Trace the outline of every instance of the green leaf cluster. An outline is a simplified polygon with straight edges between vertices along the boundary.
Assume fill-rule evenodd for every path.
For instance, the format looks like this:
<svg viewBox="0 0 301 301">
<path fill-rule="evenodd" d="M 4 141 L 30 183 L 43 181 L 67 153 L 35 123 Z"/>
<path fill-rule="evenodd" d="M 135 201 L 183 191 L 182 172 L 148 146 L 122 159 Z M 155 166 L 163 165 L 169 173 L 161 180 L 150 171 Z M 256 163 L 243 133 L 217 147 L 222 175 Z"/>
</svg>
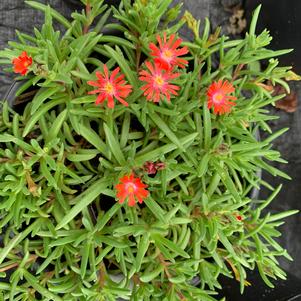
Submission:
<svg viewBox="0 0 301 301">
<path fill-rule="evenodd" d="M 103 5 L 104 1 L 85 0 L 86 10 L 73 13 L 71 22 L 48 6 L 34 1 L 25 1 L 31 6 L 45 12 L 45 22 L 41 30 L 35 29 L 34 37 L 18 32 L 19 42 L 9 42 L 10 48 L 0 51 L 1 62 L 5 64 L 25 50 L 37 62 L 36 69 L 29 73 L 16 96 L 22 98 L 30 87 L 33 95 L 24 110 L 16 112 L 4 101 L 0 121 L 0 222 L 3 240 L 0 250 L 0 278 L 9 277 L 9 283 L 0 280 L 0 300 L 116 300 L 120 298 L 133 301 L 190 300 L 214 301 L 217 289 L 221 289 L 219 276 L 233 277 L 240 282 L 242 293 L 247 283 L 247 271 L 257 267 L 266 285 L 273 286 L 272 279 L 285 278 L 285 273 L 278 265 L 278 257 L 291 258 L 275 239 L 281 235 L 277 228 L 296 210 L 272 215 L 264 210 L 277 195 L 281 187 L 274 188 L 260 178 L 257 172 L 263 169 L 275 176 L 290 178 L 285 173 L 272 166 L 271 161 L 285 163 L 278 152 L 272 149 L 272 141 L 288 129 L 272 133 L 267 121 L 278 118 L 270 115 L 267 106 L 275 103 L 282 96 L 275 96 L 267 86 L 267 82 L 288 87 L 284 79 L 290 75 L 290 68 L 278 67 L 277 57 L 291 50 L 272 51 L 266 48 L 271 39 L 267 30 L 257 36 L 255 30 L 259 9 L 256 10 L 250 30 L 244 39 L 232 41 L 216 32 L 210 35 L 210 25 L 207 19 L 201 37 L 198 22 L 189 13 L 179 20 L 180 6 L 170 8 L 171 0 L 136 0 L 132 6 L 131 0 L 123 0 L 118 8 Z M 141 92 L 137 74 L 143 58 L 149 56 L 148 43 L 154 42 L 157 34 L 177 32 L 185 24 L 194 31 L 195 40 L 182 42 L 189 48 L 189 69 L 179 71 L 182 75 L 174 82 L 182 88 L 178 94 L 170 103 L 163 101 L 158 104 L 147 102 Z M 128 97 L 129 107 L 117 104 L 114 110 L 95 105 L 95 96 L 86 94 L 91 90 L 86 81 L 93 80 L 95 71 L 101 71 L 104 63 L 110 68 L 119 66 L 135 91 Z M 132 208 L 118 203 L 114 187 L 120 177 L 133 171 L 148 185 L 150 195 L 143 204 Z M 220 79 L 227 79 L 233 82 L 237 104 L 230 114 L 216 117 L 208 108 L 206 94 L 209 84 Z M 268 200 L 252 200 L 249 193 L 263 185 L 272 191 Z M 143 167 L 145 162 L 164 162 L 165 168 L 153 176 L 148 175 Z M 254 64 L 264 60 L 269 62 L 265 70 L 254 68 Z M 53 29 L 54 20 L 66 28 L 63 34 Z M 258 134 L 261 129 L 270 133 L 264 140 L 259 141 Z M 120 22 L 110 23 L 110 15 Z M 108 34 L 113 29 L 120 35 Z M 200 285 L 193 285 L 197 276 Z"/>
</svg>

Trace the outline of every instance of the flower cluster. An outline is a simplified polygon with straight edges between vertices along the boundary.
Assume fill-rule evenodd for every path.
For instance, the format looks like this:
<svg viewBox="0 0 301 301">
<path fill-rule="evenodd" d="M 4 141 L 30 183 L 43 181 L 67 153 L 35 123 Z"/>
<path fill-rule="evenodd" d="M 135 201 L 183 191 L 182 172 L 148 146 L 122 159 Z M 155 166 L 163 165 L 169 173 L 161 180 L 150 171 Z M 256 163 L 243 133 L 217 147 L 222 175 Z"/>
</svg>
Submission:
<svg viewBox="0 0 301 301">
<path fill-rule="evenodd" d="M 148 101 L 158 102 L 165 99 L 170 102 L 171 95 L 176 96 L 180 87 L 171 83 L 172 80 L 180 76 L 180 73 L 174 71 L 176 67 L 184 68 L 188 61 L 178 57 L 188 53 L 187 47 L 177 49 L 183 41 L 180 39 L 176 39 L 174 34 L 171 35 L 169 40 L 167 40 L 166 32 L 164 33 L 163 42 L 159 34 L 157 37 L 159 47 L 152 43 L 150 43 L 149 47 L 152 52 L 150 54 L 154 62 L 146 61 L 144 65 L 147 67 L 139 72 L 139 80 L 146 83 L 140 88 L 144 92 L 143 94 Z M 129 176 L 125 176 L 119 180 L 121 182 L 116 187 L 117 193 L 117 197 L 122 204 L 127 197 L 129 199 L 128 206 L 135 206 L 135 197 L 140 204 L 148 195 L 148 191 L 144 189 L 148 187 L 141 182 L 140 178 L 135 178 L 133 174 Z M 157 170 L 162 169 L 164 165 L 156 165 L 153 163 L 146 166 L 150 174 L 155 174 Z M 118 91 L 117 85 L 113 85 L 116 91 Z M 98 90 L 104 95 L 103 91 Z M 95 85 L 95 82 L 89 83 Z M 101 99 L 105 99 L 103 95 Z M 102 85 L 105 84 L 103 80 Z"/>
<path fill-rule="evenodd" d="M 181 38 L 175 40 L 175 36 L 173 33 L 167 41 L 166 33 L 164 33 L 163 42 L 159 34 L 157 37 L 159 48 L 154 43 L 150 43 L 149 47 L 151 51 L 150 55 L 153 59 L 154 63 L 147 61 L 145 63 L 147 70 L 141 70 L 139 74 L 140 75 L 139 79 L 146 84 L 141 88 L 146 96 L 147 100 L 157 102 L 165 98 L 170 102 L 171 94 L 175 96 L 179 94 L 177 92 L 181 88 L 171 83 L 172 80 L 180 76 L 180 73 L 174 71 L 175 67 L 184 68 L 189 62 L 179 57 L 188 53 L 188 47 L 178 48 L 182 42 Z"/>
<path fill-rule="evenodd" d="M 182 41 L 180 38 L 176 38 L 176 34 L 171 34 L 168 40 L 166 33 L 163 33 L 163 40 L 159 34 L 156 38 L 159 45 L 150 42 L 149 47 L 151 60 L 144 61 L 144 69 L 139 71 L 139 80 L 145 84 L 140 87 L 147 100 L 157 103 L 163 100 L 170 102 L 172 96 L 177 96 L 180 87 L 171 82 L 181 75 L 177 70 L 178 68 L 183 69 L 188 65 L 188 61 L 179 57 L 188 53 L 188 48 L 185 46 L 180 48 Z M 115 99 L 125 106 L 129 105 L 126 99 L 131 93 L 133 89 L 132 85 L 128 84 L 125 79 L 125 75 L 121 73 L 119 66 L 110 72 L 106 64 L 103 64 L 103 72 L 96 71 L 96 81 L 87 81 L 87 84 L 96 88 L 96 89 L 88 92 L 88 94 L 97 94 L 96 104 L 103 104 L 106 100 L 108 108 L 113 109 L 115 105 Z M 230 101 L 236 100 L 236 97 L 229 95 L 235 91 L 234 86 L 229 82 L 220 80 L 217 82 L 213 82 L 209 87 L 207 91 L 207 105 L 209 109 L 213 108 L 213 112 L 220 115 L 230 112 L 235 103 Z M 147 185 L 143 184 L 139 177 L 135 177 L 133 173 L 119 179 L 119 184 L 115 186 L 117 193 L 117 197 L 122 204 L 128 198 L 128 206 L 135 206 L 136 198 L 140 204 L 148 196 Z M 24 76 L 28 73 L 29 67 L 33 64 L 33 60 L 25 51 L 18 57 L 13 59 L 14 72 L 19 73 Z M 156 174 L 157 170 L 164 168 L 163 163 L 158 164 L 150 162 L 145 165 L 145 170 L 149 174 Z"/>
<path fill-rule="evenodd" d="M 165 32 L 162 39 L 158 34 L 157 38 L 158 46 L 153 43 L 149 43 L 150 55 L 154 62 L 148 61 L 143 64 L 147 67 L 139 72 L 139 81 L 146 83 L 140 88 L 148 101 L 158 102 L 165 99 L 170 102 L 171 95 L 177 96 L 180 87 L 170 82 L 179 77 L 181 73 L 173 71 L 177 68 L 185 68 L 189 61 L 179 57 L 188 53 L 188 49 L 186 46 L 179 48 L 183 40 L 177 38 L 173 33 L 168 40 Z M 125 75 L 120 73 L 120 67 L 116 68 L 110 73 L 106 65 L 104 63 L 103 72 L 96 71 L 97 81 L 90 81 L 86 82 L 97 89 L 88 92 L 88 94 L 98 94 L 95 103 L 100 105 L 106 101 L 108 108 L 114 108 L 115 104 L 114 101 L 115 99 L 125 106 L 128 106 L 128 102 L 125 99 L 131 94 L 133 87 L 125 81 Z M 209 109 L 213 108 L 214 114 L 220 115 L 230 112 L 235 103 L 230 101 L 235 101 L 237 97 L 229 95 L 235 91 L 234 86 L 229 82 L 220 80 L 217 82 L 213 82 L 209 87 L 207 91 L 207 105 Z M 14 72 L 24 76 L 28 73 L 29 69 L 33 62 L 32 58 L 24 51 L 21 55 L 13 59 L 12 63 L 14 67 Z"/>
<path fill-rule="evenodd" d="M 150 56 L 153 62 L 147 60 L 144 64 L 145 68 L 139 72 L 139 79 L 144 85 L 140 88 L 148 101 L 157 102 L 164 100 L 170 101 L 172 95 L 176 96 L 180 87 L 171 83 L 175 79 L 179 77 L 180 73 L 174 71 L 176 67 L 183 68 L 189 63 L 185 60 L 178 57 L 188 53 L 187 47 L 179 48 L 182 41 L 181 39 L 177 39 L 173 33 L 167 41 L 166 33 L 164 33 L 163 42 L 159 34 L 157 37 L 159 48 L 154 43 L 150 43 L 149 47 L 151 51 Z M 124 79 L 124 74 L 119 74 L 120 69 L 116 68 L 110 75 L 105 64 L 104 66 L 104 73 L 96 72 L 97 81 L 88 81 L 88 84 L 99 89 L 92 91 L 88 94 L 99 94 L 96 101 L 96 105 L 102 103 L 107 99 L 109 108 L 114 108 L 114 103 L 113 99 L 116 99 L 124 105 L 128 107 L 128 103 L 124 99 L 132 92 L 132 86 L 126 83 Z"/>
</svg>

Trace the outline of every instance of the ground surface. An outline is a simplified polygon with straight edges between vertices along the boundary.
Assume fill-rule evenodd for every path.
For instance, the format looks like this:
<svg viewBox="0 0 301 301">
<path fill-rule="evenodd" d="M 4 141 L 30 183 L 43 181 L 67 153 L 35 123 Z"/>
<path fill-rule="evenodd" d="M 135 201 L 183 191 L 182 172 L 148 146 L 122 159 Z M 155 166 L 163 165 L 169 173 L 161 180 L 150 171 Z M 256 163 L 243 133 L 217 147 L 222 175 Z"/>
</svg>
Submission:
<svg viewBox="0 0 301 301">
<path fill-rule="evenodd" d="M 284 183 L 284 188 L 272 206 L 271 210 L 280 211 L 290 209 L 301 209 L 300 197 L 301 193 L 301 136 L 300 132 L 301 128 L 301 107 L 294 113 L 288 113 L 280 111 L 274 112 L 280 116 L 280 119 L 272 124 L 273 129 L 285 127 L 291 127 L 290 131 L 275 142 L 275 148 L 281 151 L 284 157 L 290 162 L 288 165 L 279 167 L 292 176 L 293 181 L 284 181 L 280 179 L 276 179 L 264 174 L 265 179 L 271 182 L 275 185 L 280 182 Z M 14 39 L 15 35 L 15 29 L 25 32 L 31 32 L 34 26 L 38 27 L 43 22 L 43 18 L 42 14 L 26 6 L 22 0 L 0 0 L 0 48 L 3 49 L 6 45 L 8 40 Z M 203 19 L 209 16 L 211 19 L 213 27 L 221 25 L 227 26 L 231 13 L 224 10 L 233 6 L 240 0 L 185 0 L 184 9 L 189 9 L 193 14 L 197 18 Z M 301 256 L 299 256 L 301 249 L 301 218 L 299 214 L 288 219 L 282 230 L 284 234 L 281 239 L 282 244 L 288 249 L 290 253 L 295 259 L 294 263 L 282 262 L 282 266 L 301 278 Z M 72 8 L 72 4 L 76 1 L 49 0 L 48 3 L 65 15 L 68 16 Z M 12 80 L 4 72 L 0 70 L 0 98 L 3 97 Z M 266 193 L 262 192 L 262 198 Z M 179 3 L 179 0 L 174 1 Z M 301 87 L 299 89 L 301 94 Z M 40 2 L 46 2 L 45 0 Z"/>
</svg>

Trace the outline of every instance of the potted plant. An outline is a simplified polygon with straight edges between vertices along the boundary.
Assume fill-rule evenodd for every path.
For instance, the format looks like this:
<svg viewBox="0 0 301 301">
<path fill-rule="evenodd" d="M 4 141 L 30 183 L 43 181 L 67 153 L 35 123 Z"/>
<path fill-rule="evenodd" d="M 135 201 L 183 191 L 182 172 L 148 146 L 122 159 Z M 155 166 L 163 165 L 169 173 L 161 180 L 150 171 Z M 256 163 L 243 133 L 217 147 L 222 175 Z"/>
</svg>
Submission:
<svg viewBox="0 0 301 301">
<path fill-rule="evenodd" d="M 255 36 L 255 28 L 260 8 L 255 11 L 249 32 L 244 39 L 232 41 L 220 34 L 219 28 L 211 35 L 208 19 L 202 33 L 199 22 L 188 11 L 180 18 L 180 6 L 170 7 L 173 1 L 122 0 L 118 8 L 110 7 L 97 0 L 84 0 L 85 10 L 73 13 L 71 22 L 46 5 L 33 1 L 25 2 L 45 13 L 45 22 L 41 30 L 35 29 L 35 36 L 19 33 L 19 42 L 9 42 L 10 47 L 0 52 L 1 62 L 9 65 L 8 70 L 17 73 L 22 80 L 12 108 L 5 101 L 2 108 L 0 140 L 1 181 L 1 214 L 2 244 L 0 251 L 0 287 L 3 300 L 168 300 L 216 300 L 221 275 L 239 280 L 241 293 L 248 284 L 248 271 L 257 268 L 264 282 L 270 287 L 274 278 L 285 279 L 285 272 L 278 266 L 277 257 L 291 258 L 275 239 L 281 234 L 277 229 L 294 210 L 274 215 L 264 210 L 282 188 L 274 188 L 259 177 L 257 171 L 264 169 L 276 176 L 290 177 L 270 165 L 267 161 L 285 162 L 272 147 L 272 141 L 288 129 L 271 133 L 267 121 L 275 118 L 265 107 L 282 97 L 273 95 L 273 84 L 278 83 L 289 89 L 284 79 L 297 78 L 290 68 L 278 67 L 277 57 L 291 50 L 272 51 L 266 48 L 271 39 L 267 31 Z M 271 196 L 266 200 L 250 199 L 250 192 L 262 185 L 271 189 Z M 193 41 L 182 40 L 177 33 L 182 26 L 188 26 L 195 36 Z M 270 133 L 263 141 L 257 141 L 259 128 Z M 260 60 L 270 60 L 266 70 L 256 68 Z M 54 20 L 67 29 L 62 33 L 54 30 Z M 120 35 L 109 35 L 108 30 L 118 31 Z M 111 14 L 116 22 L 107 21 Z"/>
</svg>

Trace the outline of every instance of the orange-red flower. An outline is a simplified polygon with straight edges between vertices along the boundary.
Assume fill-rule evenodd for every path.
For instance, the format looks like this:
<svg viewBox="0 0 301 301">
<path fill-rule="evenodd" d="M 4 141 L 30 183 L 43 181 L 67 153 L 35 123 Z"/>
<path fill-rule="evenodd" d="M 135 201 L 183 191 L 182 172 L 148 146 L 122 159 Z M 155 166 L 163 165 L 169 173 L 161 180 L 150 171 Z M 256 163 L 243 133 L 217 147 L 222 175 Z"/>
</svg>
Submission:
<svg viewBox="0 0 301 301">
<path fill-rule="evenodd" d="M 219 115 L 223 114 L 228 113 L 230 112 L 232 107 L 236 105 L 235 103 L 230 101 L 230 100 L 234 100 L 238 99 L 234 96 L 228 95 L 235 91 L 235 89 L 231 83 L 226 80 L 224 81 L 220 80 L 217 82 L 213 82 L 208 89 L 207 93 L 208 101 L 208 107 L 210 110 L 213 106 L 214 112 L 214 114 L 219 114 Z"/>
<path fill-rule="evenodd" d="M 117 190 L 117 194 L 116 195 L 118 199 L 121 204 L 128 198 L 128 205 L 132 207 L 133 206 L 135 205 L 137 199 L 139 203 L 143 203 L 143 200 L 147 197 L 149 193 L 145 188 L 147 188 L 147 185 L 142 183 L 142 182 L 140 178 L 136 178 L 133 173 L 129 175 L 127 175 L 119 179 L 119 184 L 116 185 L 115 188 Z"/>
<path fill-rule="evenodd" d="M 168 41 L 167 40 L 166 32 L 164 32 L 163 41 L 159 35 L 156 37 L 159 44 L 158 48 L 154 43 L 150 43 L 149 47 L 152 52 L 150 54 L 154 59 L 154 61 L 160 65 L 164 70 L 169 70 L 177 66 L 183 69 L 188 62 L 188 61 L 184 59 L 177 57 L 184 55 L 188 53 L 188 49 L 186 46 L 178 49 L 183 40 L 179 39 L 175 39 L 175 34 L 171 35 Z"/>
<path fill-rule="evenodd" d="M 19 73 L 24 76 L 28 71 L 28 66 L 29 68 L 32 64 L 32 58 L 29 56 L 28 56 L 26 51 L 23 51 L 21 55 L 17 57 L 12 60 L 12 64 L 14 65 L 14 71 L 15 73 Z"/>
<path fill-rule="evenodd" d="M 99 94 L 96 100 L 96 104 L 100 104 L 107 100 L 107 104 L 109 108 L 114 108 L 114 98 L 124 105 L 128 107 L 128 103 L 124 100 L 132 91 L 132 86 L 126 83 L 124 79 L 124 74 L 119 74 L 120 68 L 118 67 L 111 72 L 110 75 L 106 64 L 103 68 L 103 73 L 96 71 L 97 81 L 88 81 L 88 84 L 92 86 L 97 87 L 97 89 L 92 91 L 88 92 L 88 94 Z"/>
<path fill-rule="evenodd" d="M 140 71 L 139 75 L 140 75 L 139 79 L 147 83 L 140 88 L 144 91 L 144 96 L 150 101 L 157 102 L 166 98 L 169 102 L 172 95 L 177 95 L 176 91 L 180 89 L 180 87 L 169 83 L 171 80 L 176 78 L 181 74 L 177 73 L 171 73 L 162 69 L 158 64 L 153 65 L 149 62 L 147 60 L 145 64 L 149 71 L 144 70 Z"/>
</svg>

